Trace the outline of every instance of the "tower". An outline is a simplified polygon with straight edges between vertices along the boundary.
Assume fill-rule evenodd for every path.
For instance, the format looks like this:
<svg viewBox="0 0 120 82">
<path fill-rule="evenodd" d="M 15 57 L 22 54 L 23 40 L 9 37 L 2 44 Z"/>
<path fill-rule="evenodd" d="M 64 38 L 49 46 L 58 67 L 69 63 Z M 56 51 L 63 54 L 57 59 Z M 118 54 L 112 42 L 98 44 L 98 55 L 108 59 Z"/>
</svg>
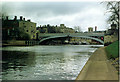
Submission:
<svg viewBox="0 0 120 82">
<path fill-rule="evenodd" d="M 97 31 L 97 26 L 95 26 L 95 31 Z"/>
</svg>

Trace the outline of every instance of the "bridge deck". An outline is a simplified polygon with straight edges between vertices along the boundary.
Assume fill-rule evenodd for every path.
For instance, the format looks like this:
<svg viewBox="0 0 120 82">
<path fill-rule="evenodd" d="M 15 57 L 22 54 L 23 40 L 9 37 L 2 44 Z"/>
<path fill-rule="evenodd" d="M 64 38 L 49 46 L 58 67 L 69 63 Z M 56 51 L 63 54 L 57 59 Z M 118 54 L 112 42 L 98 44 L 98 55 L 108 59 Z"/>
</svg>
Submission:
<svg viewBox="0 0 120 82">
<path fill-rule="evenodd" d="M 40 32 L 39 37 L 52 36 L 63 36 L 67 35 L 74 36 L 104 36 L 104 33 L 41 33 Z"/>
</svg>

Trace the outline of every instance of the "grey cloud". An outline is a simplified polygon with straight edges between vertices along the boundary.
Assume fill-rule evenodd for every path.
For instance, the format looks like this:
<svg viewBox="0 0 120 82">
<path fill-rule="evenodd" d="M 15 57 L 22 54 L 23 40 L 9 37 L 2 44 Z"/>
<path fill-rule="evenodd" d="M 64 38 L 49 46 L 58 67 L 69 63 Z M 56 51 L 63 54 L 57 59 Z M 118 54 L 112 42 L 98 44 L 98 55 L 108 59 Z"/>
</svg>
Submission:
<svg viewBox="0 0 120 82">
<path fill-rule="evenodd" d="M 22 15 L 27 18 L 29 18 L 33 21 L 37 23 L 38 25 L 43 24 L 41 25 L 46 24 L 50 23 L 48 24 L 59 25 L 61 23 L 67 24 L 65 25 L 71 27 L 78 25 L 81 25 L 81 27 L 85 27 L 87 25 L 91 25 L 89 21 L 92 20 L 93 22 L 97 21 L 98 22 L 103 21 L 105 22 L 103 18 L 103 15 L 98 13 L 96 13 L 96 9 L 97 10 L 99 10 L 104 7 L 101 7 L 99 2 L 14 2 L 10 3 L 12 2 L 6 2 L 8 3 L 4 3 L 2 6 L 4 12 L 9 12 L 7 13 L 14 16 L 15 15 L 19 16 Z M 88 11 L 91 9 L 95 9 L 95 11 L 95 12 L 90 12 Z M 72 18 L 75 14 L 80 14 L 77 16 Z M 100 11 L 103 13 L 105 13 L 102 10 Z M 50 19 L 52 20 L 47 20 Z M 100 23 L 99 25 L 101 25 Z M 60 18 L 61 17 L 63 18 Z"/>
<path fill-rule="evenodd" d="M 7 2 L 6 6 L 11 8 L 12 9 L 14 10 L 11 12 L 17 12 L 15 11 L 19 12 L 20 11 L 24 12 L 24 14 L 32 15 L 36 15 L 40 17 L 44 16 L 48 16 L 46 15 L 51 14 L 55 16 L 56 15 L 61 15 L 72 14 L 80 11 L 84 9 L 85 5 L 87 7 L 88 4 L 84 2 L 79 3 L 75 2 L 22 2 L 20 3 L 16 2 L 10 3 L 12 2 L 8 3 Z M 90 5 L 94 5 L 96 4 L 92 4 Z"/>
</svg>

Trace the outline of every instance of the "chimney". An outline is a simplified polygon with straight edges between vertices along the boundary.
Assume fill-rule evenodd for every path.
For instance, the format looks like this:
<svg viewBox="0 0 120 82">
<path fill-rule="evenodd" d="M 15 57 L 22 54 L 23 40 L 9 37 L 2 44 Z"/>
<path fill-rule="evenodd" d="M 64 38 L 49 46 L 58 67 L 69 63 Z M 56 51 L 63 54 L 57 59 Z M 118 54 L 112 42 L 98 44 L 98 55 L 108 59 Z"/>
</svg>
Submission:
<svg viewBox="0 0 120 82">
<path fill-rule="evenodd" d="M 22 19 L 25 21 L 25 18 Z"/>
<path fill-rule="evenodd" d="M 6 16 L 6 20 L 8 20 L 8 16 Z"/>
<path fill-rule="evenodd" d="M 17 16 L 16 17 L 15 15 L 14 20 L 17 20 Z"/>
<path fill-rule="evenodd" d="M 95 26 L 95 31 L 97 31 L 97 26 Z"/>
<path fill-rule="evenodd" d="M 23 17 L 21 16 L 20 16 L 20 17 L 21 22 Z"/>
</svg>

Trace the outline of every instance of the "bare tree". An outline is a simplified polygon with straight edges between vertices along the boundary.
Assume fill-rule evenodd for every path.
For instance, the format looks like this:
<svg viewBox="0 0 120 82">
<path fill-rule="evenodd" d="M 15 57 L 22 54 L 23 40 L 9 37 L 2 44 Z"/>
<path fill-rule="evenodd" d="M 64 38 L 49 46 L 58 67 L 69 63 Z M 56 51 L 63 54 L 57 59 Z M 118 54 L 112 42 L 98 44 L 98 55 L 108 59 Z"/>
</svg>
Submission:
<svg viewBox="0 0 120 82">
<path fill-rule="evenodd" d="M 108 21 L 106 21 L 110 24 L 112 24 L 113 21 L 117 26 L 118 29 L 119 27 L 119 1 L 111 1 L 109 2 L 104 2 L 106 6 L 107 10 L 107 13 L 110 13 L 111 15 L 108 19 Z"/>
<path fill-rule="evenodd" d="M 77 32 L 82 32 L 81 27 L 79 26 L 74 26 L 74 30 Z"/>
</svg>

